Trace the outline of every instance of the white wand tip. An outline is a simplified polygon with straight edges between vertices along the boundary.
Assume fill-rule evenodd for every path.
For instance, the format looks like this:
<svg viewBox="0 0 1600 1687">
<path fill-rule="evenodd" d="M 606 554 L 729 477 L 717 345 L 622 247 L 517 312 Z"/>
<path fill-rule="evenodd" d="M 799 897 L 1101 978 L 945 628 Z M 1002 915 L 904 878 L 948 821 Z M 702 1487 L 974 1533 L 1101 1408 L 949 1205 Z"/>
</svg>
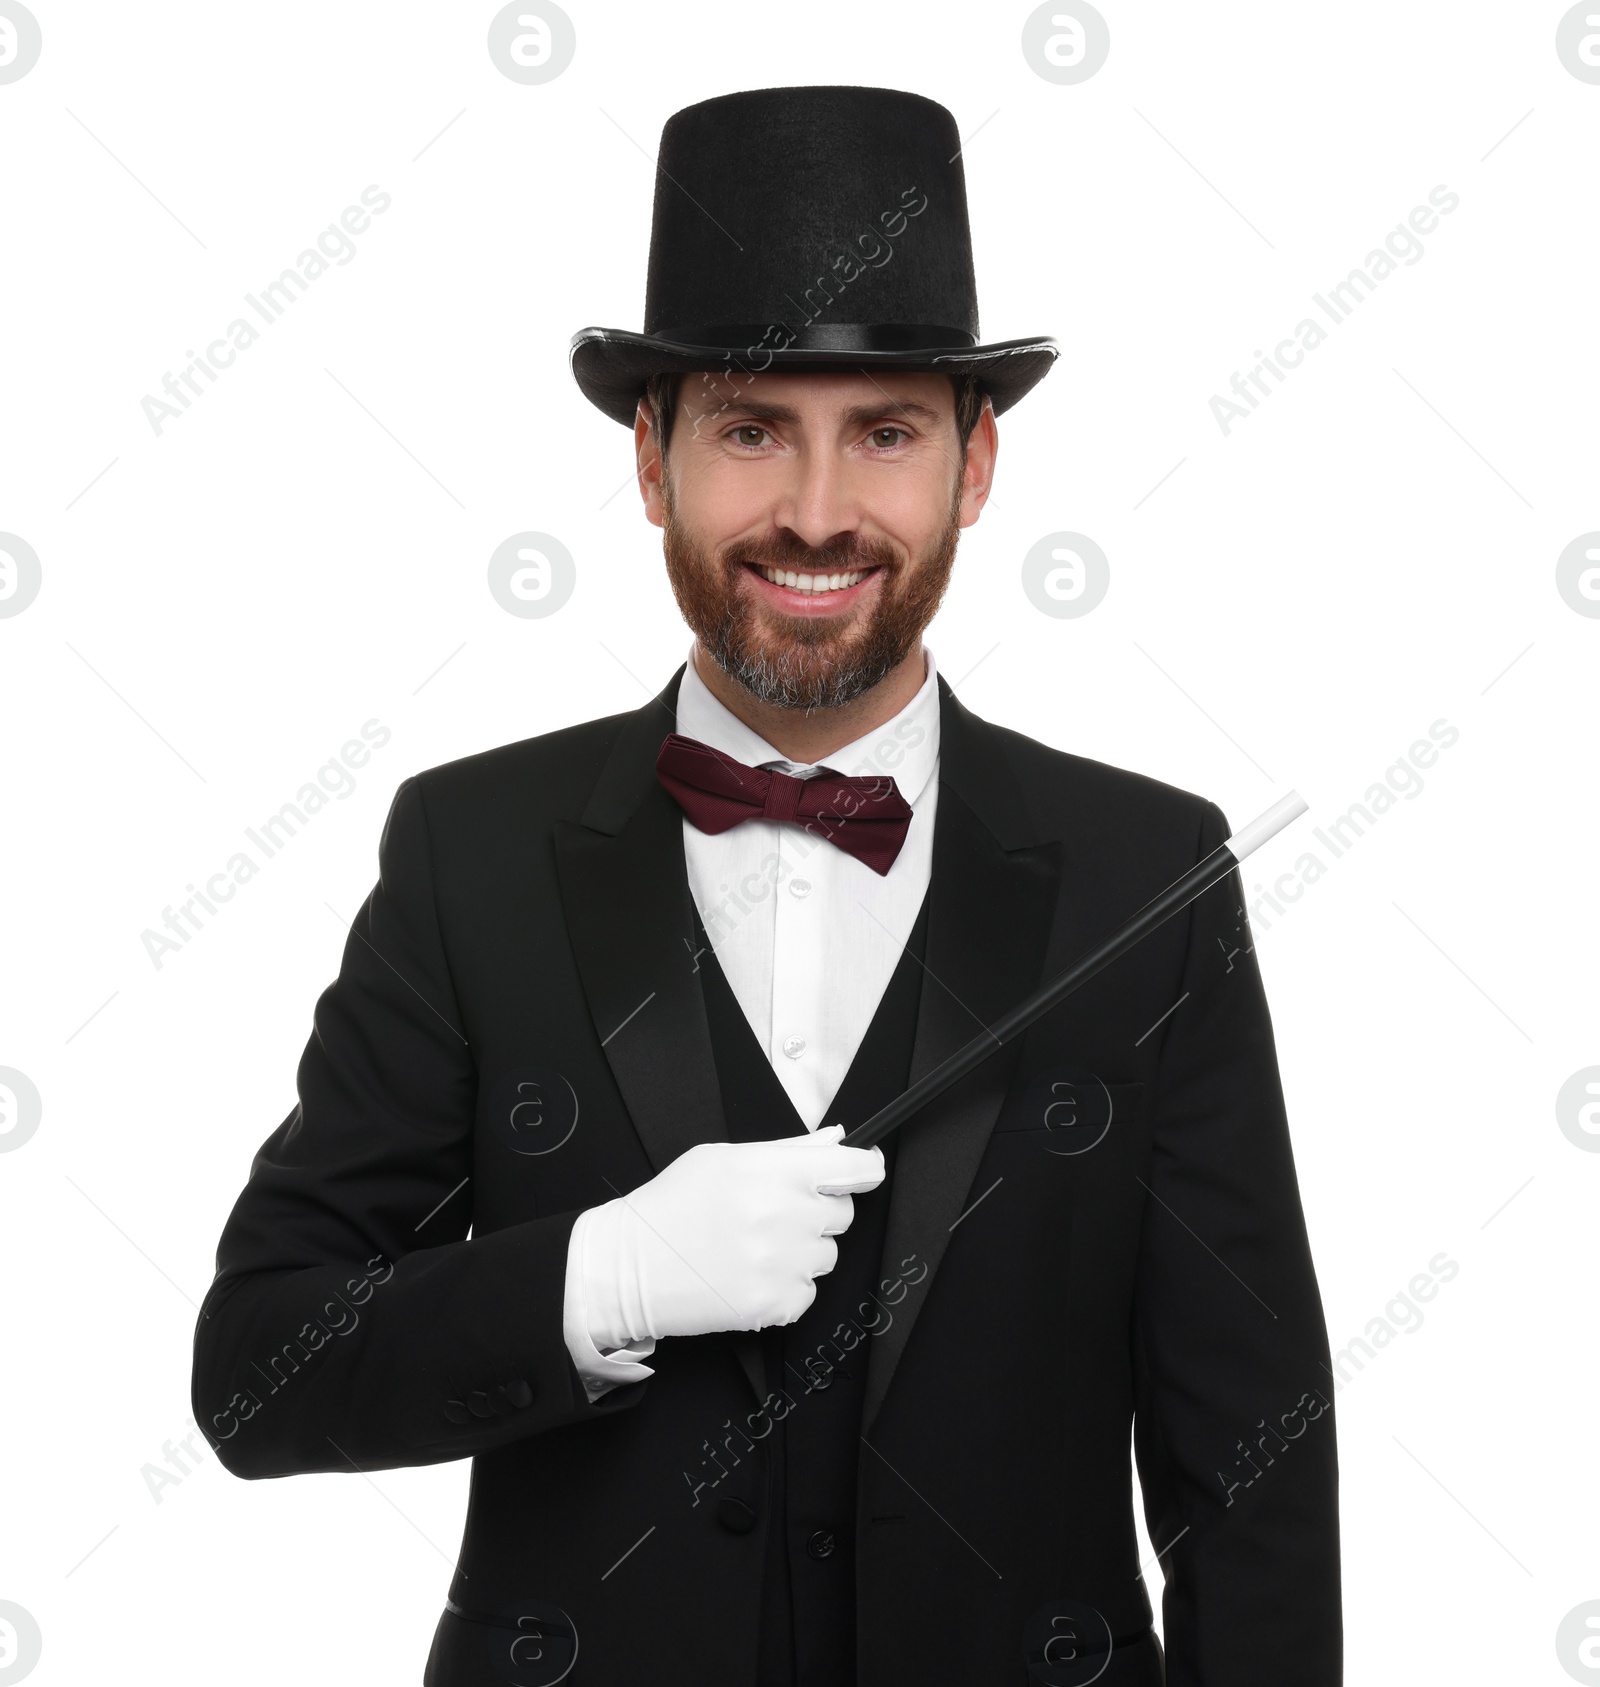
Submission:
<svg viewBox="0 0 1600 1687">
<path fill-rule="evenodd" d="M 1309 804 L 1296 792 L 1290 792 L 1253 821 L 1234 833 L 1226 842 L 1230 851 L 1239 862 L 1290 823 L 1308 810 Z"/>
</svg>

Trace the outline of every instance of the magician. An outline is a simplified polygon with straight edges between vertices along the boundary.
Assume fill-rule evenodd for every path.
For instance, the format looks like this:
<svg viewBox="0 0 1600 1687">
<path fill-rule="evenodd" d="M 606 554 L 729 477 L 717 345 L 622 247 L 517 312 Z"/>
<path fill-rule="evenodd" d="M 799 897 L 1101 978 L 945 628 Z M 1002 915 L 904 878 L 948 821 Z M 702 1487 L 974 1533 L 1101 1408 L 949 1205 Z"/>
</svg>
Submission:
<svg viewBox="0 0 1600 1687">
<path fill-rule="evenodd" d="M 946 108 L 906 91 L 816 86 L 733 93 L 676 112 L 661 136 L 642 332 L 587 328 L 570 359 L 582 395 L 633 432 L 639 490 L 693 647 L 652 702 L 418 773 L 399 785 L 379 844 L 379 877 L 316 1011 L 292 1113 L 261 1147 L 223 1233 L 194 1344 L 193 1410 L 225 1467 L 245 1479 L 473 1461 L 465 1534 L 422 1679 L 432 1687 L 1024 1687 L 1332 1687 L 1342 1679 L 1334 1386 L 1265 996 L 1235 872 L 871 1149 L 840 1140 L 1230 836 L 1212 801 L 1040 742 L 1054 721 L 987 722 L 961 704 L 921 640 L 992 487 L 999 417 L 1050 371 L 1054 340 L 981 341 L 958 127 Z M 1134 1461 L 1153 1554 L 1142 1564 L 1133 1513 Z M 1147 1577 L 1162 1580 L 1159 1639 Z"/>
</svg>

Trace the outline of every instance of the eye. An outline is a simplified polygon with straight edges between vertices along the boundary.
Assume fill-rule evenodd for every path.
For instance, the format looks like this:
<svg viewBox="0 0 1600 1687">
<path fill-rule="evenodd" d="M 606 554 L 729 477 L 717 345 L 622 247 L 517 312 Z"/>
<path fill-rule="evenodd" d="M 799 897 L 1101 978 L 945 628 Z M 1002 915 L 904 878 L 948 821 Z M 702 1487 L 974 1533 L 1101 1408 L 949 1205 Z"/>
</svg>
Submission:
<svg viewBox="0 0 1600 1687">
<path fill-rule="evenodd" d="M 738 445 L 749 448 L 759 448 L 767 436 L 767 430 L 758 424 L 742 424 L 731 430 L 729 436 Z"/>
<path fill-rule="evenodd" d="M 902 440 L 910 437 L 906 430 L 891 426 L 884 426 L 872 430 L 868 437 L 869 441 L 875 449 L 891 450 Z"/>
</svg>

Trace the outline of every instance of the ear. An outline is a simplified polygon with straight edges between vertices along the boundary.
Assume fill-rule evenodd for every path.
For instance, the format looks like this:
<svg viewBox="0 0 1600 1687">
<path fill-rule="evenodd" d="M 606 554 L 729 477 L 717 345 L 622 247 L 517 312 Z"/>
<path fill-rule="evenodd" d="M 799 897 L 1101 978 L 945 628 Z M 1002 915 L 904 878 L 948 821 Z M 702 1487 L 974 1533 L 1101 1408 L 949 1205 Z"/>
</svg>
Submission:
<svg viewBox="0 0 1600 1687">
<path fill-rule="evenodd" d="M 979 419 L 969 439 L 963 473 L 959 524 L 963 529 L 975 524 L 988 498 L 992 484 L 998 450 L 997 428 L 990 400 L 986 395 Z"/>
<path fill-rule="evenodd" d="M 648 400 L 640 397 L 634 427 L 638 484 L 647 520 L 658 526 L 664 525 L 662 479 L 666 471 L 654 422 L 653 412 Z"/>
</svg>

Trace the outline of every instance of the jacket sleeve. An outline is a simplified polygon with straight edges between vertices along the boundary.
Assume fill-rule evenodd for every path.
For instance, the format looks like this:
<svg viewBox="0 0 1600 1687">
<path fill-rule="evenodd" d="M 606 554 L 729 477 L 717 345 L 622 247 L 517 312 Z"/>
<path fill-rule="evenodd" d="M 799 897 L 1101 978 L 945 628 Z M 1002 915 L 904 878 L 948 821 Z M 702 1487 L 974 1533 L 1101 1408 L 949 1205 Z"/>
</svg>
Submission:
<svg viewBox="0 0 1600 1687">
<path fill-rule="evenodd" d="M 195 1418 L 226 1468 L 244 1478 L 428 1464 L 467 1457 L 545 1430 L 631 1408 L 648 1386 L 641 1380 L 590 1401 L 571 1362 L 562 1327 L 568 1243 L 578 1212 L 546 1216 L 470 1240 L 476 1074 L 436 915 L 426 809 L 415 777 L 398 789 L 380 842 L 379 881 L 353 922 L 337 979 L 319 999 L 298 1075 L 298 1106 L 262 1146 L 219 1240 L 217 1271 L 197 1319 L 191 1390 Z"/>
<path fill-rule="evenodd" d="M 1236 871 L 1192 904 L 1185 972 L 1154 1074 L 1153 1143 L 1138 1262 L 1133 1327 L 1135 1446 L 1148 1527 L 1166 1576 L 1163 1606 L 1168 1687 L 1336 1687 L 1343 1677 L 1333 1384 L 1325 1324 L 1305 1227 L 1266 1000 Z M 1212 852 L 1230 833 L 1223 813 L 1208 802 L 1203 806 L 1196 860 Z"/>
</svg>

